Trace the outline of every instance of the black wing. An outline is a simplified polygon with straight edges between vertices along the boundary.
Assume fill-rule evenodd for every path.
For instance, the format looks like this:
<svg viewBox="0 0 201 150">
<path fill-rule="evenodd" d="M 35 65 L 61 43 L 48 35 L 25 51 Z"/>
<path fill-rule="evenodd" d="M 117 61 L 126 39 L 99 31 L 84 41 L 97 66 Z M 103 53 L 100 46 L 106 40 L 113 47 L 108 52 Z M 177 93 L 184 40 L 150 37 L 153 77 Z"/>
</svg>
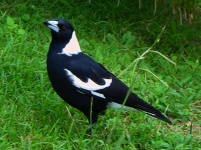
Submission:
<svg viewBox="0 0 201 150">
<path fill-rule="evenodd" d="M 100 85 L 104 85 L 105 83 L 104 79 L 110 79 L 111 77 L 111 75 L 107 70 L 97 63 L 92 59 L 86 55 L 82 53 L 77 54 L 79 55 L 73 55 L 71 59 L 71 60 L 66 63 L 66 68 L 68 69 L 76 76 L 81 80 L 84 82 L 87 82 L 89 78 L 90 79 L 96 83 Z"/>
</svg>

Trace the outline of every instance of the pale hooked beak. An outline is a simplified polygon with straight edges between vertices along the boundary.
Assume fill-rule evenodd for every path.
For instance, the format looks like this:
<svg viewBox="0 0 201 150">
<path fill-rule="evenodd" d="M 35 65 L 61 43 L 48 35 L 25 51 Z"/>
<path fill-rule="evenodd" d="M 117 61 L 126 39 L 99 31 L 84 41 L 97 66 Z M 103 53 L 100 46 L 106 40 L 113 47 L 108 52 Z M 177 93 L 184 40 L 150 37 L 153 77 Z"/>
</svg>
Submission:
<svg viewBox="0 0 201 150">
<path fill-rule="evenodd" d="M 56 32 L 59 32 L 58 21 L 47 21 L 43 22 L 47 27 Z"/>
</svg>

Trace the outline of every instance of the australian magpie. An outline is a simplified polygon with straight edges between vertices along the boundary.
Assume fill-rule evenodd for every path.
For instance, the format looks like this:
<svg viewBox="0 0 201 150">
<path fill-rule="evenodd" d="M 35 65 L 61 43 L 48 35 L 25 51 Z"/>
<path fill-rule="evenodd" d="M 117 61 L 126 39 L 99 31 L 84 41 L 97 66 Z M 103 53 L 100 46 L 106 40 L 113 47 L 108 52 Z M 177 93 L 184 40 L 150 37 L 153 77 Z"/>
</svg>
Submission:
<svg viewBox="0 0 201 150">
<path fill-rule="evenodd" d="M 54 89 L 59 96 L 66 102 L 72 106 L 83 112 L 88 119 L 90 124 L 94 124 L 98 120 L 98 115 L 103 113 L 108 107 L 136 109 L 156 118 L 160 119 L 170 124 L 171 124 L 171 121 L 163 115 L 151 105 L 144 101 L 135 94 L 131 92 L 128 95 L 126 101 L 125 98 L 129 90 L 129 89 L 125 84 L 118 79 L 104 67 L 100 64 L 96 62 L 91 58 L 83 53 L 80 48 L 73 26 L 69 22 L 62 19 L 55 19 L 55 20 L 43 22 L 47 27 L 51 29 L 52 39 L 48 53 L 47 58 L 47 70 L 49 78 Z"/>
</svg>

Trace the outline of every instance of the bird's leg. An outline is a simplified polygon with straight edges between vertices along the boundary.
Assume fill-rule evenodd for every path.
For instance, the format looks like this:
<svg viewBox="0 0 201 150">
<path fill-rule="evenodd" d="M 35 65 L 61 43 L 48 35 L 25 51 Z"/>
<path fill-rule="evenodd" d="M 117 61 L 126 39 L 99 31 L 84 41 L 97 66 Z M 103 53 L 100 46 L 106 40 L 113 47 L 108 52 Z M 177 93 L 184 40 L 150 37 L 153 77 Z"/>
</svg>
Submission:
<svg viewBox="0 0 201 150">
<path fill-rule="evenodd" d="M 89 121 L 90 127 L 93 123 L 92 124 L 93 114 L 93 97 L 91 97 L 90 110 L 90 116 Z"/>
<path fill-rule="evenodd" d="M 93 97 L 91 97 L 90 110 L 89 124 L 89 130 L 88 128 L 85 134 L 86 135 L 90 136 L 92 133 L 92 128 L 94 124 L 93 123 L 93 109 L 92 111 L 93 107 Z"/>
<path fill-rule="evenodd" d="M 91 136 L 92 134 L 92 129 L 94 125 L 95 124 L 91 124 L 90 122 L 89 127 L 86 131 L 85 136 Z"/>
</svg>

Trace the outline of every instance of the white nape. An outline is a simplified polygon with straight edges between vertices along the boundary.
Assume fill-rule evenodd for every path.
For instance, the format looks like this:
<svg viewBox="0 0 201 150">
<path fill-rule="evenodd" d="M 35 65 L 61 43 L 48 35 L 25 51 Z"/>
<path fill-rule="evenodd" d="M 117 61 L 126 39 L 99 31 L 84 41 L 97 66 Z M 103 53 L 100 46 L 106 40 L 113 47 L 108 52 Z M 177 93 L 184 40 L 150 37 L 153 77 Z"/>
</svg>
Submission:
<svg viewBox="0 0 201 150">
<path fill-rule="evenodd" d="M 120 104 L 113 102 L 108 102 L 107 105 L 108 108 L 121 109 L 122 108 L 126 110 L 137 110 L 133 108 L 132 107 L 124 106 L 121 104 Z"/>
<path fill-rule="evenodd" d="M 73 54 L 77 54 L 81 52 L 81 49 L 75 33 L 75 31 L 73 31 L 72 36 L 70 40 L 62 50 L 62 53 L 58 53 L 61 54 L 66 54 L 68 56 L 72 56 Z"/>
<path fill-rule="evenodd" d="M 48 28 L 49 28 L 55 31 L 55 32 L 59 32 L 59 27 L 56 25 L 58 25 L 58 21 L 48 21 L 48 26 L 47 24 Z"/>
</svg>

